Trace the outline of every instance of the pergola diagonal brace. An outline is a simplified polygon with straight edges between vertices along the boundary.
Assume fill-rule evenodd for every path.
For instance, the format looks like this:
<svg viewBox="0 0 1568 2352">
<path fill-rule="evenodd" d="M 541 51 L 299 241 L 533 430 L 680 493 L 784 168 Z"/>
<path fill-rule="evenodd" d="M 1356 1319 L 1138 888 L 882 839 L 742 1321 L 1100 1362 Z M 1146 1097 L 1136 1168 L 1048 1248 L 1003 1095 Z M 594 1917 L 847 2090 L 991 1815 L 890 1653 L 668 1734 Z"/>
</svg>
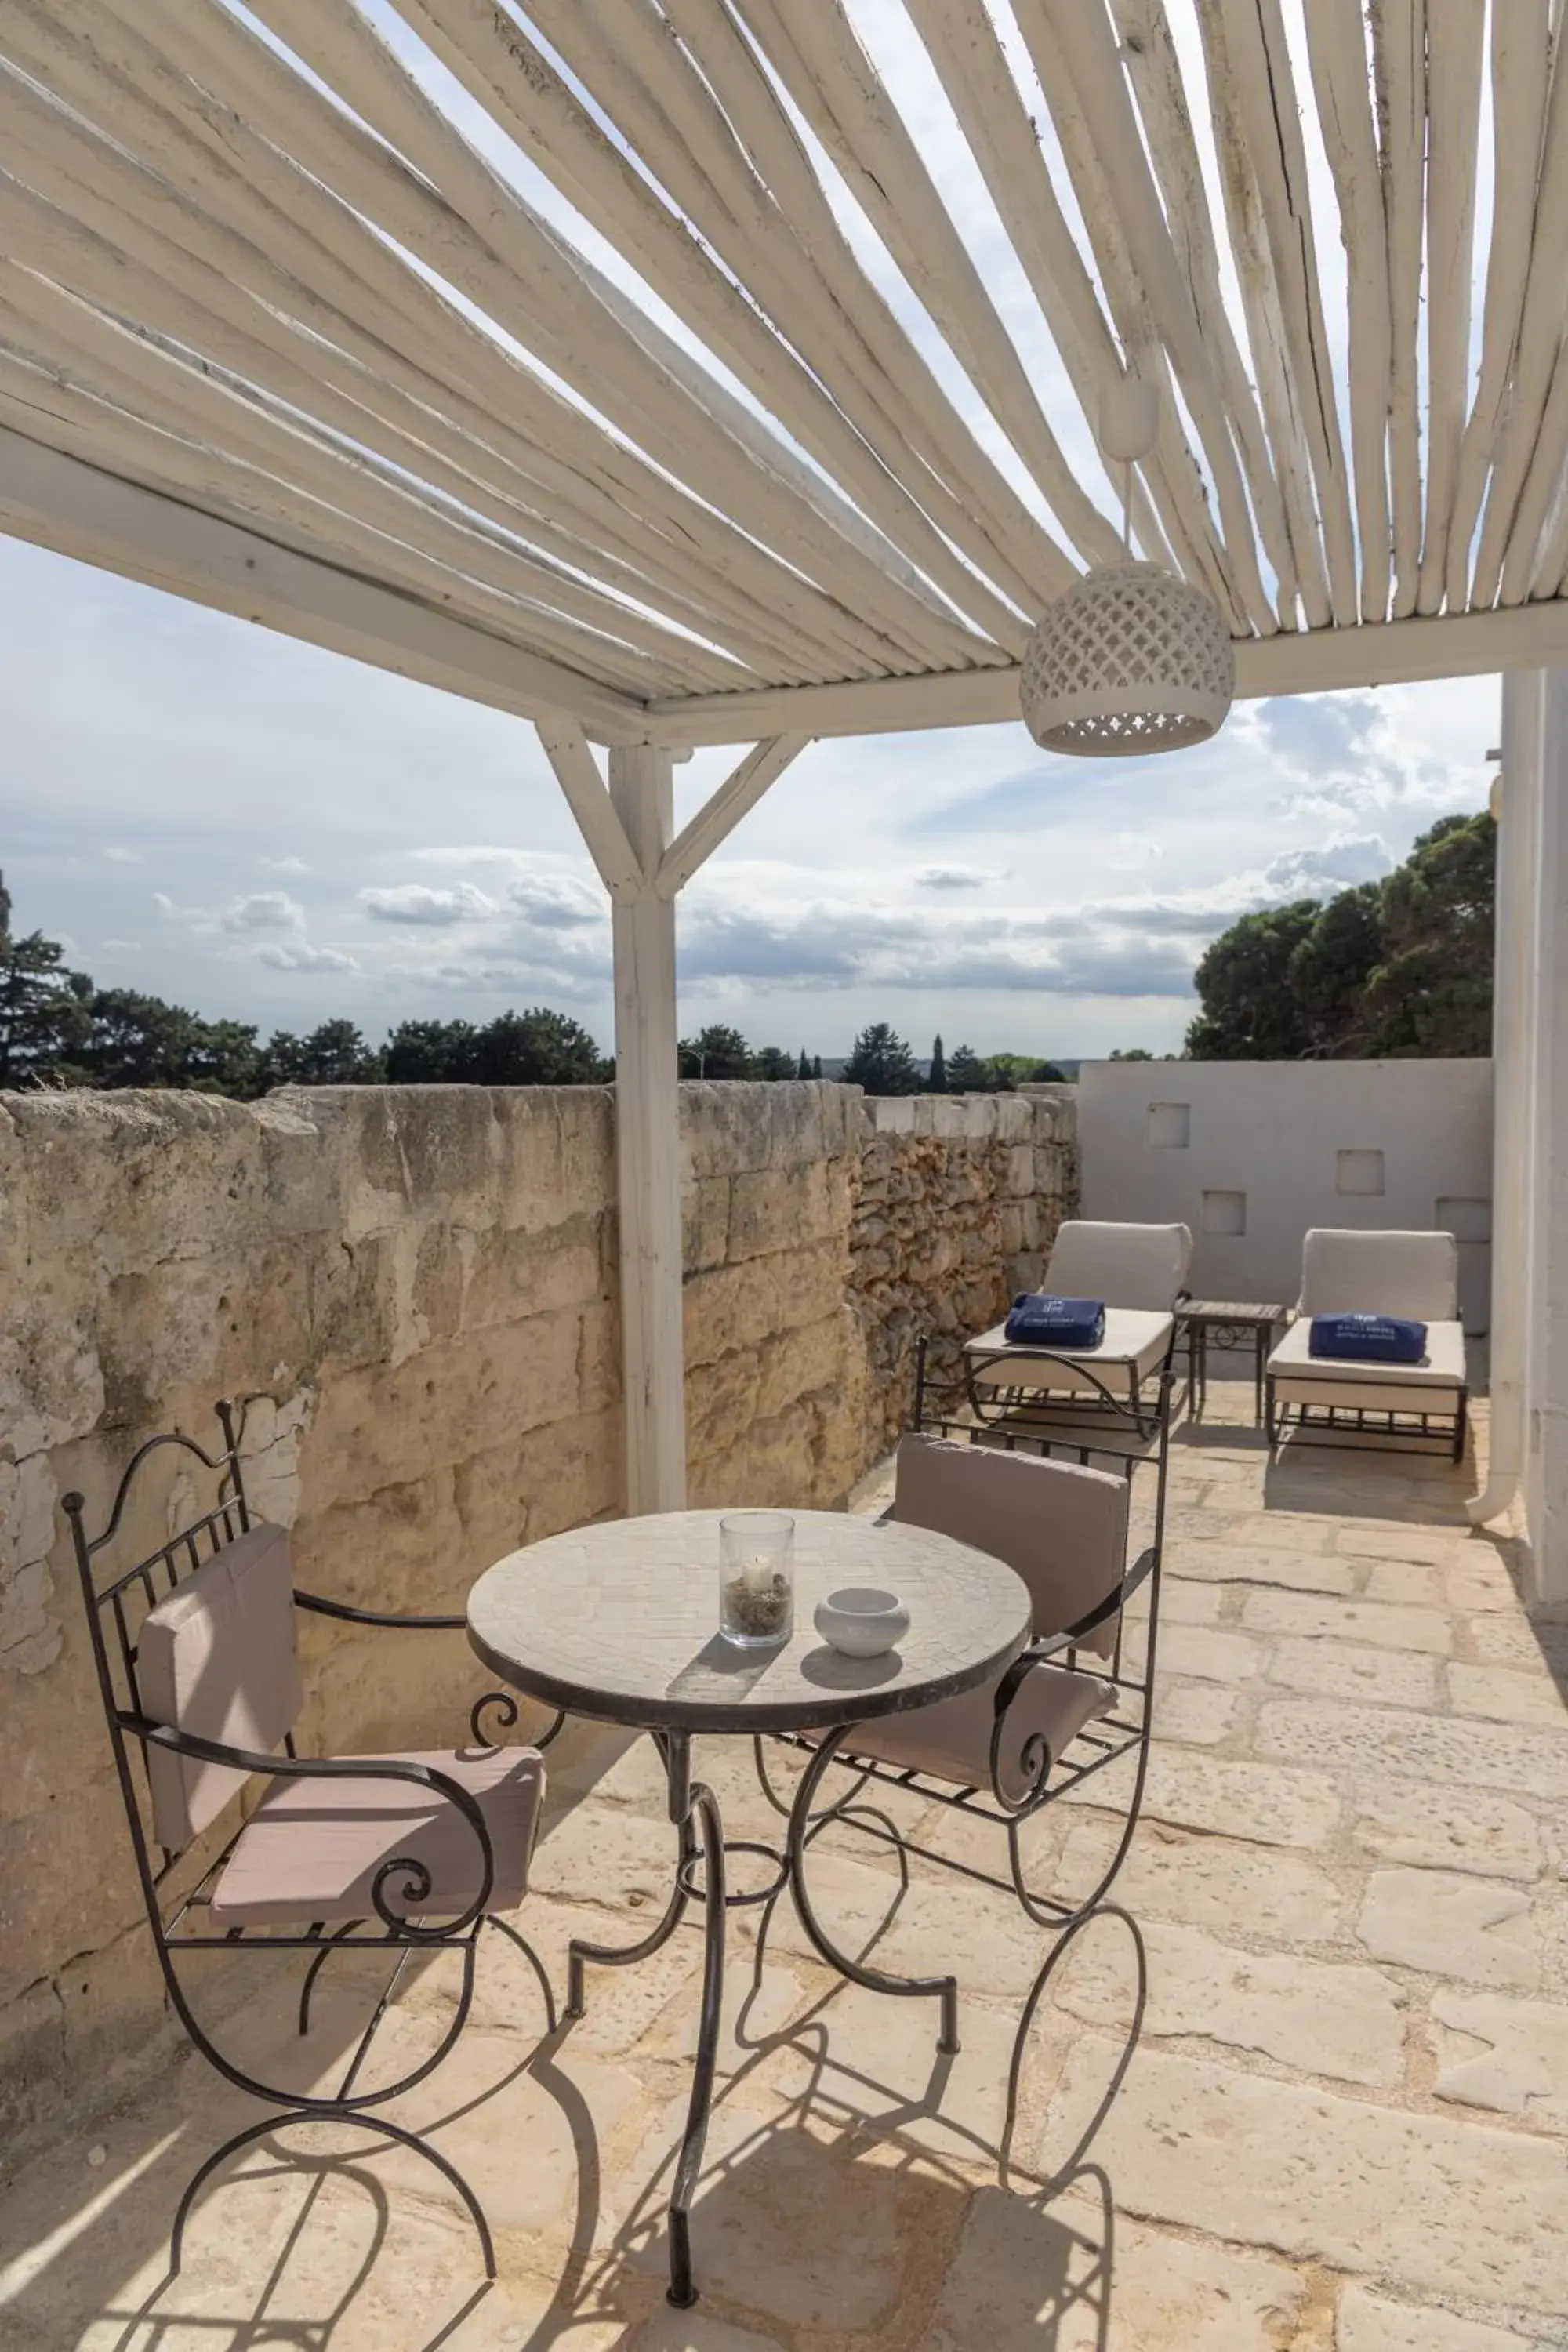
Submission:
<svg viewBox="0 0 1568 2352">
<path fill-rule="evenodd" d="M 564 714 L 554 714 L 536 719 L 536 730 L 600 876 L 614 903 L 629 905 L 638 898 L 648 883 L 581 726 Z"/>
<path fill-rule="evenodd" d="M 653 885 L 660 897 L 672 899 L 813 738 L 803 734 L 782 734 L 756 744 L 692 818 L 663 855 Z"/>
</svg>

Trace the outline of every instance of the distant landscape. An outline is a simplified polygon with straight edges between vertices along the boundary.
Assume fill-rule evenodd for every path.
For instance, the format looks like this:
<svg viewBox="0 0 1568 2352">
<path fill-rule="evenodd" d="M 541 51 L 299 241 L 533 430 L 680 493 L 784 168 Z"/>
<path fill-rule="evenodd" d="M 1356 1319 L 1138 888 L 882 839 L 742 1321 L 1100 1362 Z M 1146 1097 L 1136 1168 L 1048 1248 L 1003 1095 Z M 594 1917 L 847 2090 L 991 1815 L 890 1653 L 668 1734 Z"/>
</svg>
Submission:
<svg viewBox="0 0 1568 2352">
<path fill-rule="evenodd" d="M 1193 974 L 1199 1009 L 1187 1032 L 1184 1056 L 1194 1059 L 1368 1058 L 1488 1054 L 1490 1050 L 1496 828 L 1486 814 L 1444 818 L 1416 840 L 1407 859 L 1380 881 L 1244 915 L 1210 943 Z M 205 1017 L 132 989 L 100 987 L 41 932 L 15 933 L 9 898 L 0 878 L 0 1087 L 187 1088 L 250 1100 L 283 1085 L 462 1083 L 489 1086 L 607 1084 L 615 1063 L 577 1019 L 544 1005 L 504 1013 L 485 1024 L 454 1020 L 405 1020 L 374 1045 L 350 1019 L 331 1019 L 304 1035 L 279 1030 L 264 1042 L 255 1025 Z M 719 1081 L 839 1078 L 876 1094 L 1006 1092 L 1029 1084 L 1077 1081 L 1080 1056 L 983 1052 L 937 1037 L 922 1058 L 889 1022 L 868 1024 L 842 1059 L 748 1040 L 737 1027 L 712 1024 L 678 1045 L 681 1076 Z M 1153 1060 L 1135 1045 L 1112 1052 L 1110 1060 Z"/>
</svg>

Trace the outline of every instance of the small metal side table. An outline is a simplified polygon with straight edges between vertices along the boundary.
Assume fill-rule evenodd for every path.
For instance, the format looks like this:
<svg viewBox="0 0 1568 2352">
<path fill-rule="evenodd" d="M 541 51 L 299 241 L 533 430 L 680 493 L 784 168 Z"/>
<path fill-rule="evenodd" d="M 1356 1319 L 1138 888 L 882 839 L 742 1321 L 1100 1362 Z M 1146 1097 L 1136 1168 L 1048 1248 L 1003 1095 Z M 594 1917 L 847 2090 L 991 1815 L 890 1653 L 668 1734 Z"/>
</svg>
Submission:
<svg viewBox="0 0 1568 2352">
<path fill-rule="evenodd" d="M 1255 1355 L 1255 1418 L 1260 1424 L 1263 1419 L 1265 1374 L 1268 1359 L 1280 1328 L 1288 1321 L 1291 1310 L 1279 1304 L 1190 1299 L 1178 1311 L 1188 1350 L 1188 1408 L 1194 1419 L 1201 1417 L 1206 1402 L 1208 1353 L 1211 1347 L 1218 1350 L 1241 1349 L 1250 1339 Z"/>
<path fill-rule="evenodd" d="M 685 2307 L 697 2300 L 689 2228 L 713 2094 L 728 1907 L 764 1900 L 787 1883 L 807 1936 L 821 1958 L 853 1983 L 885 1994 L 936 1998 L 942 2011 L 941 2051 L 957 2051 L 957 1979 L 895 1977 L 839 1952 L 813 1912 L 801 1874 L 812 1798 L 837 1750 L 857 1724 L 971 1691 L 1005 1665 L 1029 1636 L 1030 1598 L 1023 1580 L 1005 1564 L 938 1532 L 818 1511 L 795 1512 L 795 1631 L 774 1651 L 739 1649 L 719 1635 L 719 1511 L 680 1511 L 574 1528 L 509 1555 L 481 1575 L 470 1592 L 467 1618 L 472 1647 L 509 1685 L 579 1716 L 634 1727 L 651 1735 L 665 1765 L 675 1843 L 670 1898 L 662 1918 L 637 1943 L 612 1948 L 574 1940 L 570 1947 L 567 2018 L 583 2015 L 587 1966 L 621 1967 L 651 1956 L 672 1936 L 690 1903 L 704 1906 L 705 1959 L 698 2042 L 689 2110 L 669 2204 L 670 2302 Z M 816 1759 L 801 1779 L 783 1852 L 750 1840 L 727 1841 L 714 1791 L 691 1774 L 692 1735 L 807 1732 L 820 1736 Z M 812 1625 L 816 1601 L 837 1586 L 876 1583 L 895 1589 L 910 1607 L 910 1629 L 896 1654 L 852 1660 L 824 1645 Z M 739 1853 L 765 1861 L 773 1876 L 756 1891 L 726 1888 L 726 1857 Z"/>
</svg>

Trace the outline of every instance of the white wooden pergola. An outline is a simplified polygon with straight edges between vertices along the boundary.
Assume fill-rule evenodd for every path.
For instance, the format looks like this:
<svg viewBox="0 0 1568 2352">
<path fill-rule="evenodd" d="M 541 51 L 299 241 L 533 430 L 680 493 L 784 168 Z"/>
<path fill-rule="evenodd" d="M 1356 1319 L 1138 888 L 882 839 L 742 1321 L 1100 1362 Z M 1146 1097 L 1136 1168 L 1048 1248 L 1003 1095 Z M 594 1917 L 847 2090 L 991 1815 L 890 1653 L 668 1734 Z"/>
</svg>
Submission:
<svg viewBox="0 0 1568 2352">
<path fill-rule="evenodd" d="M 1121 546 L 1115 493 L 1081 451 L 1125 374 L 1159 387 L 1161 429 L 1131 498 L 1136 548 L 1205 588 L 1229 620 L 1243 696 L 1551 666 L 1568 660 L 1568 64 L 1561 0 L 1367 0 L 1139 1 L 879 0 L 879 37 L 921 44 L 992 205 L 1033 310 L 1005 319 L 921 144 L 839 0 L 0 0 L 0 525 L 22 537 L 533 720 L 613 903 L 630 1507 L 678 1505 L 683 1482 L 674 903 L 681 887 L 810 739 L 1016 719 L 1019 655 L 1047 601 Z M 678 837 L 672 824 L 671 754 L 717 742 L 753 747 Z M 1043 340 L 1060 361 L 1055 417 L 1024 356 Z"/>
</svg>

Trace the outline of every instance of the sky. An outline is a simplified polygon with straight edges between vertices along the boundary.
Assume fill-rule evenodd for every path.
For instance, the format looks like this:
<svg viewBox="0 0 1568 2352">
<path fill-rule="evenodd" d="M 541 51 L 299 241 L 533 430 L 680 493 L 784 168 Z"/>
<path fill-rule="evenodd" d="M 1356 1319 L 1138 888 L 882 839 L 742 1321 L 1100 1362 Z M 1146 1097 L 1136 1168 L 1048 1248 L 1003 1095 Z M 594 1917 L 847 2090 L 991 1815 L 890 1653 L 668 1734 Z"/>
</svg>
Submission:
<svg viewBox="0 0 1568 2352">
<path fill-rule="evenodd" d="M 19 929 L 43 929 L 101 983 L 140 988 L 202 1012 L 296 1031 L 346 1015 L 374 1041 L 405 1017 L 487 1019 L 510 1006 L 553 1004 L 610 1044 L 609 930 L 602 891 L 528 723 L 0 537 L 0 858 Z M 722 1019 L 759 1043 L 840 1055 L 866 1023 L 886 1018 L 923 1054 L 935 1033 L 979 1050 L 1094 1056 L 1124 1046 L 1175 1051 L 1194 1007 L 1189 974 L 1205 942 L 1241 911 L 1375 877 L 1440 814 L 1483 806 L 1499 722 L 1498 680 L 1486 678 L 1239 705 L 1212 744 L 1160 758 L 1101 763 L 1046 756 L 1017 725 L 823 742 L 808 748 L 681 896 L 678 945 L 682 1031 Z M 732 754 L 706 751 L 676 770 L 678 824 L 721 777 Z"/>
<path fill-rule="evenodd" d="M 344 1014 L 375 1041 L 405 1017 L 488 1018 L 507 1007 L 545 1003 L 571 1012 L 610 1045 L 609 931 L 602 893 L 528 725 L 0 537 L 0 858 L 19 924 L 64 940 L 79 968 L 200 1010 L 296 1032 Z M 1194 1009 L 1190 973 L 1205 943 L 1242 911 L 1383 874 L 1437 815 L 1484 805 L 1499 726 L 1498 680 L 1488 678 L 1238 706 L 1214 743 L 1161 759 L 1099 763 L 1047 757 L 1017 726 L 826 742 L 806 751 L 681 897 L 678 944 L 682 1030 L 731 1021 L 754 1042 L 841 1055 L 868 1021 L 888 1019 L 923 1055 L 934 1034 L 987 1050 L 1090 1056 L 1119 1047 L 1176 1050 Z M 1076 473 L 1110 508 L 1093 436 L 902 0 L 850 0 L 850 14 L 926 160 Z M 362 4 L 440 104 L 528 199 L 694 352 L 698 339 L 424 49 L 389 0 Z M 852 194 L 796 118 L 844 231 L 963 415 L 1037 509 L 1040 498 Z M 1328 335 L 1343 383 L 1347 292 L 1333 190 L 1311 103 L 1301 109 Z M 1070 221 L 1077 221 L 1052 123 L 1005 6 L 994 7 Z M 678 823 L 719 782 L 734 753 L 711 751 L 677 769 Z M 1482 95 L 1476 253 L 1485 254 L 1491 195 L 1489 103 Z M 1169 12 L 1190 89 L 1203 82 L 1192 0 Z M 1224 211 L 1202 108 L 1194 121 L 1213 214 Z M 1301 0 L 1282 0 L 1299 73 L 1305 79 Z M 1225 238 L 1221 275 L 1239 315 Z"/>
</svg>

